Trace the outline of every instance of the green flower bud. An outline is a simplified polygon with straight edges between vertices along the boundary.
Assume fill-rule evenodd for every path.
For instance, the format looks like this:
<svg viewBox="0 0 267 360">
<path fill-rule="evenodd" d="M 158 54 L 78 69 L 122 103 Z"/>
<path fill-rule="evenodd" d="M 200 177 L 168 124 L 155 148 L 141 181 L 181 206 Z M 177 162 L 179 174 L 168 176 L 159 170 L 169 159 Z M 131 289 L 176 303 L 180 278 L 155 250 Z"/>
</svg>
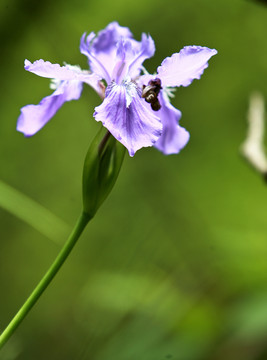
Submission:
<svg viewBox="0 0 267 360">
<path fill-rule="evenodd" d="M 119 174 L 124 157 L 125 151 L 125 147 L 121 144 L 103 127 L 102 127 L 92 142 L 89 148 L 85 159 L 83 173 L 83 211 L 91 217 L 93 217 L 98 209 L 110 193 L 116 181 Z"/>
</svg>

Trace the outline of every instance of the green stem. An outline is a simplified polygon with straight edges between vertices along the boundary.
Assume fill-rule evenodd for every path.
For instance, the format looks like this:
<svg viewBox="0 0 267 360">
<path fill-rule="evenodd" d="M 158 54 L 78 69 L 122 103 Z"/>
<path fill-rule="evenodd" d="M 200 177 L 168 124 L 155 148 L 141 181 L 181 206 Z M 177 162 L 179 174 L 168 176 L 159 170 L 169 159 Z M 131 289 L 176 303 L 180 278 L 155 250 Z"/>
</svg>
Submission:
<svg viewBox="0 0 267 360">
<path fill-rule="evenodd" d="M 0 350 L 11 336 L 23 320 L 45 290 L 59 270 L 65 261 L 68 256 L 88 223 L 92 219 L 89 215 L 83 212 L 79 218 L 74 228 L 67 241 L 60 252 L 57 257 L 41 280 L 26 301 L 17 313 L 3 332 L 0 337 Z"/>
</svg>

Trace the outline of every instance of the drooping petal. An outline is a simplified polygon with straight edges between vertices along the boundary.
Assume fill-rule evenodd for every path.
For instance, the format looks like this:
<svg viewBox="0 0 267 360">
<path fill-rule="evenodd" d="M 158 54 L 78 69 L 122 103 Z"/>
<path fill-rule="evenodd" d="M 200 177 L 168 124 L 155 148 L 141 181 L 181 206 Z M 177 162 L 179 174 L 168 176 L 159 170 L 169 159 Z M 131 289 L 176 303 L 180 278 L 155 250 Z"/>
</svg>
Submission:
<svg viewBox="0 0 267 360">
<path fill-rule="evenodd" d="M 63 81 L 57 89 L 51 95 L 44 98 L 41 101 L 38 105 L 28 105 L 22 108 L 21 113 L 18 119 L 17 126 L 17 130 L 21 132 L 26 136 L 31 136 L 38 132 L 55 114 L 58 110 L 66 101 L 75 100 L 79 99 L 82 89 L 82 83 L 78 81 Z"/>
<path fill-rule="evenodd" d="M 161 109 L 158 112 L 163 125 L 163 129 L 162 134 L 154 146 L 166 155 L 172 154 L 176 154 L 186 145 L 189 140 L 190 135 L 184 128 L 179 125 L 179 121 L 181 117 L 181 112 L 177 109 L 171 105 L 168 98 L 165 93 L 159 93 L 159 100 L 161 105 Z"/>
<path fill-rule="evenodd" d="M 84 76 L 86 77 L 91 76 L 88 74 L 86 75 L 82 73 L 81 69 L 79 69 L 78 65 L 77 67 L 73 66 L 72 67 L 66 66 L 61 66 L 58 64 L 53 64 L 48 61 L 45 61 L 41 59 L 37 60 L 32 63 L 28 60 L 26 58 L 24 65 L 25 70 L 26 70 L 35 74 L 42 77 L 49 78 L 55 78 L 59 80 L 74 80 Z"/>
<path fill-rule="evenodd" d="M 98 75 L 90 73 L 87 71 L 81 70 L 79 66 L 75 66 L 69 65 L 61 66 L 58 64 L 53 64 L 48 61 L 45 61 L 41 59 L 33 62 L 33 63 L 26 59 L 24 67 L 27 71 L 31 72 L 39 76 L 49 78 L 60 80 L 73 80 L 87 83 L 89 85 L 94 88 L 97 92 L 102 94 L 102 90 L 100 82 L 101 78 Z"/>
<path fill-rule="evenodd" d="M 194 79 L 200 79 L 200 78 L 204 71 L 204 69 L 208 67 L 208 60 L 214 55 L 218 52 L 214 49 L 210 49 L 206 47 L 196 46 L 186 46 L 178 53 L 173 54 L 171 57 L 167 57 L 157 69 L 158 75 L 162 82 L 162 86 L 169 86 L 173 87 L 178 86 L 189 86 Z"/>
<path fill-rule="evenodd" d="M 97 121 L 101 121 L 114 137 L 124 145 L 128 149 L 130 156 L 133 156 L 138 149 L 145 147 L 152 146 L 157 140 L 161 134 L 162 129 L 162 125 L 156 113 L 150 110 L 150 108 L 141 97 L 139 92 L 135 84 L 131 82 L 125 82 L 120 85 L 113 83 L 107 88 L 106 97 L 101 105 L 95 108 L 94 116 Z"/>
</svg>

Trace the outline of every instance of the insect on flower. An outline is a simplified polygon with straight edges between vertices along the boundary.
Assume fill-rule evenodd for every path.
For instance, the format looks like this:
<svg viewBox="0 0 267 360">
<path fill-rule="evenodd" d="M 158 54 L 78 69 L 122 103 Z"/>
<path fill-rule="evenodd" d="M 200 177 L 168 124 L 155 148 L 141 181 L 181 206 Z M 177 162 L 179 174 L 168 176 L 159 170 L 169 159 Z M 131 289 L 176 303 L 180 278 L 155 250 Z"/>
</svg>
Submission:
<svg viewBox="0 0 267 360">
<path fill-rule="evenodd" d="M 186 46 L 178 53 L 164 59 L 155 75 L 144 73 L 143 62 L 153 56 L 155 52 L 154 42 L 150 35 L 143 34 L 140 41 L 135 40 L 129 29 L 121 26 L 116 22 L 112 22 L 103 30 L 96 35 L 93 31 L 89 35 L 83 34 L 80 44 L 80 51 L 87 57 L 90 70 L 81 70 L 78 66 L 52 64 L 48 61 L 38 60 L 32 63 L 25 59 L 25 69 L 38 75 L 57 80 L 53 82 L 55 92 L 46 97 L 37 105 L 28 105 L 23 107 L 17 125 L 17 130 L 21 132 L 26 136 L 32 136 L 42 128 L 55 114 L 65 102 L 79 99 L 84 83 L 90 85 L 100 96 L 103 101 L 96 107 L 93 115 L 96 121 L 100 121 L 116 139 L 128 149 L 130 157 L 134 155 L 136 151 L 144 147 L 153 146 L 165 154 L 177 154 L 187 143 L 189 139 L 189 132 L 180 126 L 181 112 L 172 105 L 169 98 L 172 88 L 182 86 L 189 86 L 194 79 L 199 79 L 208 65 L 208 60 L 218 52 L 214 49 L 200 46 Z"/>
<path fill-rule="evenodd" d="M 145 101 L 151 104 L 151 106 L 152 110 L 156 111 L 160 110 L 161 106 L 159 102 L 158 96 L 161 89 L 162 89 L 161 84 L 161 80 L 158 78 L 157 78 L 153 80 L 150 80 L 147 86 L 143 85 L 142 99 L 143 98 L 145 98 Z"/>
</svg>

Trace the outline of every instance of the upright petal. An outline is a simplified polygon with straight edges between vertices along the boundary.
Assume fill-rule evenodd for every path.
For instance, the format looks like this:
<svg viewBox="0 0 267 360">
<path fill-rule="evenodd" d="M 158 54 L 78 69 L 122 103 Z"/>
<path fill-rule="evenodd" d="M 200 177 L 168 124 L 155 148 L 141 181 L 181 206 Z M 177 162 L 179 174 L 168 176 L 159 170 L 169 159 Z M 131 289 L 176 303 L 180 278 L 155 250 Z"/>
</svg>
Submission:
<svg viewBox="0 0 267 360">
<path fill-rule="evenodd" d="M 76 100 L 80 97 L 82 89 L 82 83 L 78 81 L 63 81 L 57 89 L 51 95 L 44 98 L 41 101 L 38 105 L 28 105 L 22 108 L 21 113 L 18 119 L 17 126 L 17 130 L 21 132 L 26 136 L 31 136 L 38 132 L 55 114 L 65 101 Z"/>
<path fill-rule="evenodd" d="M 129 74 L 132 78 L 138 76 L 140 73 L 140 68 L 144 60 L 154 55 L 155 48 L 154 43 L 151 37 L 144 34 L 142 34 L 142 40 L 139 42 L 133 39 L 132 35 L 129 29 L 125 27 L 121 27 L 117 22 L 112 22 L 103 30 L 99 32 L 97 36 L 93 33 L 88 35 L 84 34 L 81 39 L 80 51 L 88 57 L 91 70 L 102 77 L 109 84 L 114 78 L 114 68 L 120 68 L 122 55 L 126 58 L 125 63 L 125 68 L 130 66 Z M 127 50 L 127 53 L 125 57 L 125 50 Z"/>
<path fill-rule="evenodd" d="M 117 45 L 116 58 L 115 56 L 116 62 L 116 63 L 112 71 L 111 79 L 117 83 L 117 84 L 121 84 L 122 80 L 128 76 L 129 68 L 129 64 L 133 58 L 135 54 L 130 40 L 128 39 L 121 38 Z"/>
<path fill-rule="evenodd" d="M 24 66 L 25 70 L 33 73 L 39 76 L 49 78 L 60 80 L 72 80 L 77 81 L 84 82 L 94 88 L 97 92 L 102 94 L 102 90 L 100 82 L 101 78 L 95 74 L 90 73 L 87 71 L 81 70 L 79 66 L 75 66 L 69 65 L 61 66 L 58 64 L 53 64 L 48 61 L 45 61 L 41 59 L 33 62 L 33 63 L 26 59 Z"/>
<path fill-rule="evenodd" d="M 114 48 L 116 51 L 116 45 L 120 38 L 133 38 L 133 36 L 130 30 L 126 27 L 124 27 L 120 26 L 117 22 L 112 22 L 103 30 L 98 33 L 97 37 L 93 40 L 92 45 L 92 49 L 96 54 L 103 53 L 109 53 L 113 52 Z"/>
<path fill-rule="evenodd" d="M 133 156 L 138 149 L 145 147 L 152 146 L 157 140 L 161 134 L 162 126 L 158 117 L 143 100 L 135 84 L 130 82 L 125 82 L 120 85 L 113 83 L 107 88 L 106 98 L 100 106 L 96 107 L 94 116 L 97 121 L 101 121 L 106 128 L 110 131 L 112 135 L 128 149 L 130 156 Z"/>
<path fill-rule="evenodd" d="M 92 46 L 90 42 L 92 37 L 92 34 L 94 35 L 94 33 L 93 33 L 89 34 L 86 38 L 86 34 L 84 33 L 81 39 L 80 46 L 80 52 L 88 57 L 89 64 L 91 71 L 99 76 L 103 79 L 108 83 L 110 83 L 111 79 L 111 72 L 114 65 L 114 56 L 110 57 L 110 55 L 108 54 L 103 54 L 103 56 L 96 56 L 91 48 L 92 48 Z"/>
<path fill-rule="evenodd" d="M 194 79 L 200 79 L 200 78 L 204 71 L 204 69 L 208 67 L 208 60 L 214 55 L 218 52 L 214 49 L 210 49 L 206 47 L 196 46 L 186 46 L 178 53 L 173 54 L 171 57 L 167 57 L 157 69 L 158 75 L 162 82 L 162 86 L 169 86 L 173 87 L 178 86 L 189 86 Z"/>
<path fill-rule="evenodd" d="M 137 47 L 136 43 L 135 46 L 132 40 L 128 39 L 121 38 L 117 45 L 117 49 L 116 56 L 117 62 L 113 70 L 112 75 L 112 79 L 118 84 L 120 84 L 122 80 L 126 78 L 126 76 L 132 79 L 136 78 L 140 75 L 142 64 L 144 60 L 154 55 L 155 49 L 154 43 L 153 39 L 149 36 L 142 34 L 142 40 Z"/>
<path fill-rule="evenodd" d="M 135 50 L 136 53 L 134 57 L 129 65 L 129 73 L 128 73 L 131 78 L 134 78 L 140 75 L 141 66 L 146 59 L 150 58 L 154 55 L 155 51 L 155 47 L 153 39 L 149 36 L 143 33 L 139 48 Z"/>
<path fill-rule="evenodd" d="M 179 153 L 180 150 L 186 145 L 189 140 L 190 135 L 184 128 L 179 125 L 179 121 L 181 117 L 181 112 L 170 104 L 169 100 L 165 93 L 159 93 L 159 100 L 161 105 L 161 109 L 158 112 L 163 125 L 163 130 L 162 134 L 154 146 L 166 155 Z"/>
<path fill-rule="evenodd" d="M 93 72 L 99 75 L 109 83 L 111 82 L 111 75 L 114 67 L 116 63 L 116 57 L 117 45 L 121 38 L 129 39 L 133 37 L 130 31 L 127 27 L 122 27 L 116 22 L 112 22 L 103 30 L 99 32 L 97 36 L 92 32 L 87 37 L 84 33 L 81 39 L 80 49 L 81 53 L 88 57 L 90 67 Z"/>
</svg>

